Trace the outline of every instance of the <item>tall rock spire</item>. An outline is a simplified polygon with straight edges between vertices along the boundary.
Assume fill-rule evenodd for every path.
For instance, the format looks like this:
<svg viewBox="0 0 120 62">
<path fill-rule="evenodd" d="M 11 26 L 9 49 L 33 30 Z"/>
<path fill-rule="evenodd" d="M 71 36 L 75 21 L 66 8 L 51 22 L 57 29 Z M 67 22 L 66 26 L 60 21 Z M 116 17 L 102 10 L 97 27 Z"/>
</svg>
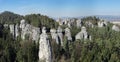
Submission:
<svg viewBox="0 0 120 62">
<path fill-rule="evenodd" d="M 48 36 L 46 32 L 46 28 L 44 27 L 43 26 L 42 33 L 40 36 L 39 47 L 39 62 L 43 61 L 44 62 L 52 62 L 52 55 L 51 52 L 52 54 L 51 49 L 50 42 L 48 38 Z"/>
</svg>

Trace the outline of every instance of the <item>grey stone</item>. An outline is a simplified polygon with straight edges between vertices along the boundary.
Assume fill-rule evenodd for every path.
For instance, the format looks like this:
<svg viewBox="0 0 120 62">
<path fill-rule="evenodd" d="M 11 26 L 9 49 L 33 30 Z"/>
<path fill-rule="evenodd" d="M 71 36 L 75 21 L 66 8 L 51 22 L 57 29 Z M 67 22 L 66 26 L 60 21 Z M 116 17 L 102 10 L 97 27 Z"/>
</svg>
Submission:
<svg viewBox="0 0 120 62">
<path fill-rule="evenodd" d="M 45 27 L 43 27 L 42 32 L 41 36 L 40 34 L 39 48 L 39 62 L 44 60 L 46 62 L 52 62 L 52 55 L 51 52 L 52 54 L 51 49 L 50 42 L 48 38 L 48 36 L 46 32 Z"/>
<path fill-rule="evenodd" d="M 99 21 L 98 23 L 98 27 L 102 27 L 107 26 L 107 22 L 105 21 Z"/>
<path fill-rule="evenodd" d="M 112 26 L 112 30 L 116 31 L 120 31 L 120 28 L 118 26 L 114 25 Z"/>
<path fill-rule="evenodd" d="M 79 38 L 79 40 L 83 39 L 86 40 L 87 39 L 91 40 L 91 36 L 89 36 L 87 32 L 85 27 L 83 27 L 85 26 L 81 27 L 81 31 L 75 36 L 75 39 L 78 40 Z"/>
<path fill-rule="evenodd" d="M 56 29 L 52 29 L 50 30 L 52 38 L 53 39 L 55 40 L 58 45 L 60 41 L 58 39 L 58 34 L 56 33 Z"/>
<path fill-rule="evenodd" d="M 65 28 L 65 35 L 67 38 L 67 40 L 72 41 L 71 33 L 69 28 Z"/>
<path fill-rule="evenodd" d="M 78 27 L 79 29 L 82 25 L 82 23 L 80 19 L 76 20 L 77 29 Z"/>
<path fill-rule="evenodd" d="M 62 47 L 63 45 L 63 39 L 62 28 L 59 26 L 57 30 L 57 32 L 61 45 Z"/>
</svg>

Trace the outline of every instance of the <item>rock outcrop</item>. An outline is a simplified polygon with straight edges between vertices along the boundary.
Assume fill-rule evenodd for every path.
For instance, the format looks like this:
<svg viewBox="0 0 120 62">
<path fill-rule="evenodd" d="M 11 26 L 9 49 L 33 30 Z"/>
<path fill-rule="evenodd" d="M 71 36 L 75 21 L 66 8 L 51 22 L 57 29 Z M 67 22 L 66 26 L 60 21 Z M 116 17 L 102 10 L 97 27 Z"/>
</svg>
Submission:
<svg viewBox="0 0 120 62">
<path fill-rule="evenodd" d="M 52 62 L 52 55 L 51 52 L 52 54 L 51 49 L 50 42 L 48 38 L 48 35 L 47 35 L 45 27 L 43 27 L 42 32 L 41 36 L 40 34 L 39 48 L 39 62 L 43 61 L 44 62 Z"/>
<path fill-rule="evenodd" d="M 80 29 L 82 30 L 75 36 L 76 41 L 78 38 L 79 40 L 84 39 L 84 40 L 89 39 L 91 40 L 91 36 L 89 36 L 87 32 L 85 27 L 84 26 Z"/>
<path fill-rule="evenodd" d="M 39 40 L 40 32 L 40 28 L 34 27 L 32 29 L 32 40 L 36 42 L 40 41 Z"/>
<path fill-rule="evenodd" d="M 12 25 L 9 25 L 11 35 L 12 33 L 13 38 L 15 38 L 15 28 L 14 24 L 10 24 Z"/>
<path fill-rule="evenodd" d="M 10 31 L 10 32 L 12 35 L 15 40 L 18 36 L 19 34 L 19 28 L 18 24 L 14 25 L 16 24 L 11 24 L 9 25 Z"/>
<path fill-rule="evenodd" d="M 66 36 L 68 41 L 72 41 L 71 33 L 69 28 L 65 28 L 65 36 Z"/>
<path fill-rule="evenodd" d="M 59 26 L 57 30 L 58 37 L 60 42 L 61 46 L 63 46 L 63 36 L 62 32 L 63 32 L 61 27 Z"/>
<path fill-rule="evenodd" d="M 58 38 L 58 34 L 56 33 L 56 29 L 52 29 L 50 30 L 52 38 L 53 39 L 55 40 L 57 44 L 61 44 L 58 42 L 60 42 Z"/>
<path fill-rule="evenodd" d="M 80 19 L 76 20 L 77 29 L 78 27 L 79 29 L 82 25 L 82 21 Z"/>
<path fill-rule="evenodd" d="M 107 26 L 107 22 L 105 21 L 99 21 L 98 23 L 98 27 L 102 27 Z"/>
<path fill-rule="evenodd" d="M 89 27 L 93 28 L 95 26 L 91 23 L 93 22 L 87 21 L 86 21 L 85 25 L 87 26 L 85 27 Z"/>
<path fill-rule="evenodd" d="M 15 26 L 15 37 L 17 38 L 19 35 L 19 25 L 17 23 Z"/>
<path fill-rule="evenodd" d="M 112 26 L 112 30 L 116 31 L 120 31 L 120 28 L 118 26 L 114 25 Z"/>
<path fill-rule="evenodd" d="M 21 20 L 20 24 L 21 32 L 21 37 L 24 41 L 27 37 L 27 39 L 31 39 L 36 42 L 40 41 L 39 40 L 40 30 L 40 28 L 38 28 L 26 23 L 25 20 Z"/>
</svg>

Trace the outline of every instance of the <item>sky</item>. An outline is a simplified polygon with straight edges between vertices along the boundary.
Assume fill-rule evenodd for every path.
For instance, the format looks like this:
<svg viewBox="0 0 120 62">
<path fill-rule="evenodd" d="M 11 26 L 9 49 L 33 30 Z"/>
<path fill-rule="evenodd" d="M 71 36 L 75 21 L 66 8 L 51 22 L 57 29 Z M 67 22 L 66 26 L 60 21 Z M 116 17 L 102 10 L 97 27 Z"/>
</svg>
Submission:
<svg viewBox="0 0 120 62">
<path fill-rule="evenodd" d="M 30 14 L 34 13 L 38 13 L 52 17 L 75 17 L 84 16 L 99 15 L 116 15 L 114 16 L 120 15 L 120 0 L 0 0 L 0 12 L 7 11 L 9 11 L 22 15 Z"/>
</svg>

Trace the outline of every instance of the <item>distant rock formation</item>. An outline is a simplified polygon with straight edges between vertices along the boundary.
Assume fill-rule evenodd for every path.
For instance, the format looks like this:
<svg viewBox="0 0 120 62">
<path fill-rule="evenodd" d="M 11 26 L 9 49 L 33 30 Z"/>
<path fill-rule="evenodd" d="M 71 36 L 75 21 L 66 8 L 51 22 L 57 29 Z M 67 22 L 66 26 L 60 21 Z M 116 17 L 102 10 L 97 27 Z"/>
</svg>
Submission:
<svg viewBox="0 0 120 62">
<path fill-rule="evenodd" d="M 39 62 L 43 61 L 46 62 L 52 62 L 52 55 L 51 52 L 52 54 L 51 49 L 50 42 L 48 38 L 48 36 L 46 32 L 46 28 L 44 27 L 43 26 L 42 33 L 40 36 L 39 47 Z"/>
<path fill-rule="evenodd" d="M 21 37 L 24 41 L 26 38 L 31 39 L 34 41 L 38 42 L 39 41 L 40 29 L 40 28 L 32 26 L 32 25 L 26 23 L 25 20 L 21 20 L 20 24 L 21 32 Z"/>
<path fill-rule="evenodd" d="M 114 25 L 112 26 L 112 30 L 116 31 L 120 31 L 120 28 L 118 26 Z"/>
<path fill-rule="evenodd" d="M 93 22 L 87 21 L 85 23 L 86 27 L 90 27 L 93 28 L 95 26 L 91 23 Z"/>
<path fill-rule="evenodd" d="M 10 31 L 10 32 L 12 35 L 15 40 L 19 35 L 19 28 L 18 24 L 14 25 L 16 24 L 11 24 L 9 25 Z"/>
<path fill-rule="evenodd" d="M 90 39 L 91 41 L 91 36 L 89 36 L 87 32 L 85 27 L 83 27 L 85 26 L 81 27 L 81 31 L 75 36 L 75 39 L 77 40 L 80 39 L 78 40 L 85 39 L 83 40 Z"/>
<path fill-rule="evenodd" d="M 12 33 L 13 38 L 15 38 L 15 33 L 14 24 L 10 24 L 12 25 L 9 25 L 11 35 Z"/>
<path fill-rule="evenodd" d="M 82 21 L 80 19 L 76 20 L 77 29 L 78 27 L 79 29 L 82 25 Z"/>
<path fill-rule="evenodd" d="M 59 26 L 57 30 L 58 37 L 60 41 L 61 46 L 63 46 L 63 36 L 62 32 L 63 32 L 61 27 Z"/>
<path fill-rule="evenodd" d="M 15 37 L 17 38 L 19 35 L 19 25 L 17 23 L 15 26 Z"/>
<path fill-rule="evenodd" d="M 69 28 L 65 28 L 65 36 L 66 36 L 68 41 L 72 41 L 71 33 Z"/>
<path fill-rule="evenodd" d="M 98 27 L 102 27 L 107 26 L 107 22 L 105 21 L 99 21 L 98 23 Z"/>
<path fill-rule="evenodd" d="M 34 27 L 32 27 L 32 40 L 36 42 L 40 41 L 39 40 L 40 32 L 40 28 Z"/>
<path fill-rule="evenodd" d="M 52 38 L 53 39 L 55 40 L 57 44 L 61 44 L 58 42 L 60 42 L 58 38 L 58 34 L 56 33 L 56 29 L 52 29 L 50 30 Z"/>
</svg>

